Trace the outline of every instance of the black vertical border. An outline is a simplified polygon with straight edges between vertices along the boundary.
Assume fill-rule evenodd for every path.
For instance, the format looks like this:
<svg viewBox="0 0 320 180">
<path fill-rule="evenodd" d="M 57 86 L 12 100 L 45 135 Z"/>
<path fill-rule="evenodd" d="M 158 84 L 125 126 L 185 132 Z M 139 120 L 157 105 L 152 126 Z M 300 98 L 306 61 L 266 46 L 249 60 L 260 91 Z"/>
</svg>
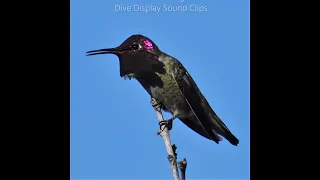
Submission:
<svg viewBox="0 0 320 180">
<path fill-rule="evenodd" d="M 269 91 L 270 85 L 269 73 L 267 71 L 269 65 L 273 64 L 272 59 L 269 59 L 271 54 L 273 53 L 272 48 L 270 48 L 272 36 L 273 36 L 271 29 L 273 27 L 270 17 L 270 4 L 264 3 L 258 0 L 251 0 L 250 3 L 250 143 L 250 179 L 261 179 L 261 177 L 268 179 L 274 179 L 274 175 L 270 170 L 274 169 L 270 165 L 275 165 L 269 161 L 272 156 L 272 152 L 268 150 L 268 145 L 272 145 L 269 143 L 273 137 L 267 137 L 273 131 L 272 126 L 268 133 L 268 125 L 272 124 L 270 121 L 270 117 L 267 112 L 271 111 L 267 103 L 271 95 Z M 269 53 L 268 50 L 272 50 Z"/>
<path fill-rule="evenodd" d="M 258 134 L 257 127 L 257 111 L 256 107 L 257 99 L 253 98 L 255 97 L 257 92 L 257 85 L 258 79 L 256 76 L 258 72 L 257 68 L 257 64 L 259 57 L 258 53 L 259 41 L 259 29 L 261 31 L 261 22 L 259 25 L 259 20 L 261 17 L 261 3 L 259 7 L 259 3 L 258 0 L 250 0 L 250 179 L 260 179 L 258 166 L 259 166 L 257 158 L 258 152 L 258 141 L 257 132 Z"/>
<path fill-rule="evenodd" d="M 56 179 L 70 179 L 70 1 L 49 1 L 52 9 L 49 16 L 52 20 L 48 28 L 51 30 L 50 37 L 52 43 L 51 46 L 55 53 L 50 54 L 51 62 L 48 66 L 51 66 L 48 76 L 53 80 L 48 83 L 52 83 L 50 88 L 52 96 L 51 98 L 53 102 L 51 109 L 49 127 L 51 124 L 52 139 L 52 143 L 51 147 L 53 151 L 50 156 L 52 156 L 52 161 L 54 166 L 51 170 L 53 171 L 50 177 L 56 177 Z"/>
<path fill-rule="evenodd" d="M 291 63 L 289 62 L 293 59 L 287 51 L 288 45 L 287 38 L 292 30 L 285 30 L 284 28 L 290 18 L 291 14 L 286 11 L 290 8 L 291 2 L 282 7 L 280 2 L 273 3 L 269 1 L 250 0 L 250 94 L 250 175 L 250 179 L 282 179 L 280 178 L 289 179 L 293 174 L 296 178 L 295 173 L 290 166 L 294 166 L 296 157 L 292 157 L 291 153 L 298 148 L 286 149 L 287 144 L 294 144 L 303 136 L 299 135 L 297 128 L 291 128 L 292 124 L 295 124 L 296 117 L 291 117 L 296 110 L 285 111 L 288 107 L 286 99 L 292 90 L 285 89 L 285 85 L 288 84 L 289 77 L 285 79 L 283 75 L 288 76 L 287 72 Z M 281 13 L 286 14 L 286 18 L 280 15 Z M 296 132 L 286 132 L 291 130 Z M 293 40 L 296 35 L 291 37 Z"/>
<path fill-rule="evenodd" d="M 13 109 L 13 112 L 6 111 L 8 115 L 3 122 L 13 123 L 9 125 L 2 125 L 2 129 L 5 134 L 5 139 L 11 141 L 6 145 L 1 145 L 10 151 L 4 154 L 8 161 L 4 164 L 6 168 L 11 169 L 11 172 L 4 170 L 10 177 L 4 179 L 17 179 L 20 175 L 21 178 L 40 179 L 70 180 L 70 1 L 25 1 L 21 2 L 15 2 L 11 5 L 2 5 L 8 12 L 5 18 L 8 24 L 2 24 L 3 30 L 9 30 L 4 34 L 4 38 L 10 38 L 7 42 L 2 41 L 9 50 L 5 53 L 7 65 L 2 65 L 3 72 L 7 71 L 4 76 L 9 85 L 2 84 L 2 87 L 9 87 L 10 91 L 3 97 L 9 99 L 5 106 Z"/>
</svg>

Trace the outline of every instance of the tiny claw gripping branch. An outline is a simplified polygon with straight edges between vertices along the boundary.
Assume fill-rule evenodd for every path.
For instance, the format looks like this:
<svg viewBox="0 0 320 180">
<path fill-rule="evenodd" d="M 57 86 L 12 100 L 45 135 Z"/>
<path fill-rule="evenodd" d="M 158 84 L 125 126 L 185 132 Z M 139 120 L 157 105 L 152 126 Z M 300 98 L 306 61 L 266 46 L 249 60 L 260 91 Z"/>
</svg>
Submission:
<svg viewBox="0 0 320 180">
<path fill-rule="evenodd" d="M 162 120 L 158 123 L 160 127 L 160 131 L 157 132 L 158 136 L 165 128 L 166 127 L 169 131 L 170 129 L 171 131 L 172 127 L 173 118 L 172 118 L 168 120 Z M 155 98 L 151 97 L 151 101 L 150 102 L 153 107 L 156 111 L 161 113 L 161 110 L 163 105 L 156 100 Z M 164 125 L 165 127 L 163 127 Z"/>
<path fill-rule="evenodd" d="M 155 98 L 151 97 L 151 101 L 150 102 L 152 106 L 153 106 L 156 111 L 161 112 L 162 107 L 161 103 L 158 102 Z"/>
</svg>

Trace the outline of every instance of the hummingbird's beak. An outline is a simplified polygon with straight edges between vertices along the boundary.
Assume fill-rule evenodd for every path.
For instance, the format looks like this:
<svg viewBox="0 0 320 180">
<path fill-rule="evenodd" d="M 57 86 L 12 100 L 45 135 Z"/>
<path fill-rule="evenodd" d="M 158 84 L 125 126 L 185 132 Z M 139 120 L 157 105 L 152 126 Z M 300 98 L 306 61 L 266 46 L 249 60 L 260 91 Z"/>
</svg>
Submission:
<svg viewBox="0 0 320 180">
<path fill-rule="evenodd" d="M 102 54 L 117 54 L 121 51 L 119 49 L 115 48 L 109 48 L 105 49 L 102 49 L 89 51 L 87 52 L 87 56 Z"/>
</svg>

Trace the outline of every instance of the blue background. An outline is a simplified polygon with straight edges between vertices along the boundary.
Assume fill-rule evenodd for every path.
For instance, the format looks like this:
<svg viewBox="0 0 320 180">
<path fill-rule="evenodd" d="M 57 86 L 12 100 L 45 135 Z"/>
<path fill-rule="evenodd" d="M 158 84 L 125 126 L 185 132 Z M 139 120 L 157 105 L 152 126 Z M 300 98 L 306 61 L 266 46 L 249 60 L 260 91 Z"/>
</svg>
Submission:
<svg viewBox="0 0 320 180">
<path fill-rule="evenodd" d="M 152 39 L 161 50 L 177 58 L 184 64 L 215 111 L 229 128 L 240 140 L 239 147 L 232 146 L 227 140 L 223 140 L 219 145 L 202 137 L 188 128 L 179 120 L 175 120 L 171 136 L 172 143 L 177 145 L 178 161 L 186 156 L 188 162 L 187 171 L 187 179 L 249 179 L 250 154 L 249 111 L 249 0 L 186 0 L 182 3 L 177 0 L 149 1 L 145 0 L 128 1 L 120 0 L 116 1 L 96 0 L 71 0 L 71 22 L 70 27 L 71 57 L 71 145 L 71 179 L 173 179 L 163 141 L 156 133 L 159 128 L 155 112 L 149 103 L 150 97 L 136 80 L 124 80 L 119 77 L 119 62 L 117 57 L 113 55 L 85 56 L 85 52 L 96 49 L 118 46 L 130 35 L 140 33 Z M 135 11 L 127 12 L 115 10 L 115 5 L 146 5 L 162 6 L 160 13 Z M 201 12 L 164 12 L 162 8 L 165 4 L 173 6 L 186 5 L 206 6 L 207 11 Z M 171 117 L 167 113 L 164 117 Z"/>
</svg>

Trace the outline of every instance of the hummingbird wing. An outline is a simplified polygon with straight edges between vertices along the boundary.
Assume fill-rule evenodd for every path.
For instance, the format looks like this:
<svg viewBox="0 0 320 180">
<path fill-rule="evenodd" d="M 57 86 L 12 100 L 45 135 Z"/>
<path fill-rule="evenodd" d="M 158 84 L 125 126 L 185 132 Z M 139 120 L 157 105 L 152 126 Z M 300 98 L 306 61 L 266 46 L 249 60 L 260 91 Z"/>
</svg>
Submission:
<svg viewBox="0 0 320 180">
<path fill-rule="evenodd" d="M 227 127 L 222 121 L 216 114 L 211 107 L 203 95 L 190 75 L 180 62 L 176 61 L 179 63 L 175 66 L 174 71 L 176 75 L 172 74 L 173 78 L 176 82 L 181 92 L 184 96 L 192 111 L 195 117 L 201 124 L 206 132 L 206 134 L 210 136 L 212 140 L 218 143 L 217 139 L 221 140 L 221 138 L 216 136 L 219 134 L 226 138 L 231 144 L 236 145 L 240 142 L 230 131 Z M 189 121 L 186 121 L 188 126 L 192 126 Z M 203 134 L 203 132 L 198 132 L 199 134 Z"/>
</svg>

